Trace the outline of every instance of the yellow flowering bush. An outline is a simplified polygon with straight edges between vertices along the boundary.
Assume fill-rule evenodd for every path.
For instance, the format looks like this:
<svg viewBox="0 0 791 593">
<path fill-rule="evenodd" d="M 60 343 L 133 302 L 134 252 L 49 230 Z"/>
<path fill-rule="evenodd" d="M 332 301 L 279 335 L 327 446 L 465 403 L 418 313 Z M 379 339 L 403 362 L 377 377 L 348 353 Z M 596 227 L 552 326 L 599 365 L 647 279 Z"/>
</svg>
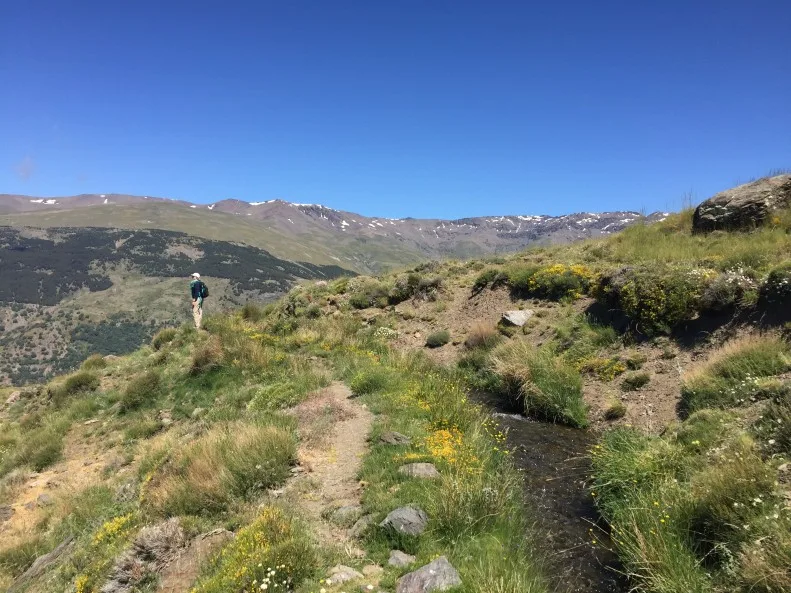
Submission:
<svg viewBox="0 0 791 593">
<path fill-rule="evenodd" d="M 93 544 L 99 544 L 105 541 L 114 539 L 120 534 L 124 533 L 132 527 L 134 516 L 131 512 L 128 514 L 119 516 L 105 522 L 94 535 L 93 540 Z"/>
<path fill-rule="evenodd" d="M 477 472 L 481 471 L 480 461 L 466 441 L 460 431 L 455 428 L 435 430 L 425 440 L 424 444 L 429 453 L 436 459 L 454 468 L 467 472 Z"/>
<path fill-rule="evenodd" d="M 580 372 L 588 373 L 594 375 L 602 381 L 611 381 L 617 376 L 625 372 L 627 367 L 624 363 L 616 357 L 607 358 L 601 357 L 592 357 L 582 361 L 578 366 Z"/>
<path fill-rule="evenodd" d="M 533 296 L 555 300 L 566 298 L 579 298 L 586 294 L 596 277 L 595 273 L 584 265 L 555 264 L 539 268 L 529 267 L 518 267 L 509 271 L 509 284 L 514 292 L 523 296 Z"/>
</svg>

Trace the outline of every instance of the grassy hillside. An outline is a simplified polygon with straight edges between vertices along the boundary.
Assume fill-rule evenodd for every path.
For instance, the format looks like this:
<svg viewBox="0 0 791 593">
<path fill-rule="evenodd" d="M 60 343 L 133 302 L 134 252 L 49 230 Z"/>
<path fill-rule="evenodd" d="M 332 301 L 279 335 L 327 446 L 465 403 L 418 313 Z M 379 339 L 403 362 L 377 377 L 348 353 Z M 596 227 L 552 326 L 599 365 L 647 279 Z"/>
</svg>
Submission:
<svg viewBox="0 0 791 593">
<path fill-rule="evenodd" d="M 791 352 L 788 302 L 791 295 L 791 217 L 783 212 L 768 226 L 749 233 L 694 235 L 686 211 L 656 225 L 636 226 L 615 237 L 481 261 L 433 263 L 375 278 L 340 278 L 325 285 L 303 284 L 267 308 L 250 304 L 234 314 L 214 316 L 201 334 L 185 328 L 165 330 L 135 354 L 118 359 L 88 358 L 79 372 L 16 394 L 3 411 L 0 450 L 0 582 L 23 591 L 99 591 L 106 583 L 132 579 L 131 591 L 153 591 L 173 577 L 167 566 L 186 566 L 179 591 L 251 591 L 275 584 L 294 591 L 392 590 L 403 575 L 442 555 L 459 571 L 462 591 L 544 592 L 569 585 L 559 560 L 605 546 L 617 553 L 633 587 L 645 593 L 791 591 L 791 437 Z M 501 409 L 519 408 L 531 417 L 594 432 L 599 442 L 579 456 L 590 458 L 591 474 L 577 473 L 572 484 L 585 480 L 605 524 L 572 551 L 558 548 L 532 495 L 514 457 L 542 453 L 509 448 L 488 407 L 474 404 L 470 394 L 484 394 Z M 391 511 L 404 505 L 420 508 L 429 522 L 418 536 L 379 525 Z M 37 557 L 62 545 L 62 556 L 38 574 L 18 580 Z M 403 568 L 387 563 L 391 549 L 416 556 Z M 417 479 L 410 463 L 432 463 L 438 475 Z M 522 311 L 527 319 L 522 327 L 500 321 L 504 311 Z M 344 584 L 340 564 L 362 572 Z"/>
</svg>

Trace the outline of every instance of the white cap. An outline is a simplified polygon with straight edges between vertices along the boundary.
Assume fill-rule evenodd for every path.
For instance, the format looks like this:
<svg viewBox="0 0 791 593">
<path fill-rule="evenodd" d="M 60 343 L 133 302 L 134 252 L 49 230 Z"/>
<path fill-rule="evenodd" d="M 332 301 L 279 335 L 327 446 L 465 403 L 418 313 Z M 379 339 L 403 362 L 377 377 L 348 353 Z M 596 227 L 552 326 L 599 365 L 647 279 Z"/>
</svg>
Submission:
<svg viewBox="0 0 791 593">
<path fill-rule="evenodd" d="M 190 275 L 192 276 L 190 277 L 193 277 L 197 279 L 201 278 L 199 273 L 194 273 Z"/>
</svg>

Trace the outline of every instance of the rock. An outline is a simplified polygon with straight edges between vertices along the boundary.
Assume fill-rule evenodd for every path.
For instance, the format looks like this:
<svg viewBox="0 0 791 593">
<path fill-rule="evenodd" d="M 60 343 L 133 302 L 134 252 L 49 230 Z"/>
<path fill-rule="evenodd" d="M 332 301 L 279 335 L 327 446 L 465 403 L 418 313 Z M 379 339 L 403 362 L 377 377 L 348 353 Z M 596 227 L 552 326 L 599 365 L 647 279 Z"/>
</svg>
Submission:
<svg viewBox="0 0 791 593">
<path fill-rule="evenodd" d="M 424 511 L 417 507 L 401 507 L 390 512 L 384 520 L 380 524 L 381 527 L 393 529 L 401 533 L 416 536 L 421 534 L 426 528 L 428 521 L 428 517 Z"/>
<path fill-rule="evenodd" d="M 11 506 L 6 505 L 2 505 L 0 508 L 0 524 L 1 524 L 9 520 L 14 515 L 15 511 Z"/>
<path fill-rule="evenodd" d="M 399 550 L 392 550 L 389 557 L 388 564 L 391 566 L 401 567 L 405 567 L 415 562 L 416 557 L 405 553 Z"/>
<path fill-rule="evenodd" d="M 98 423 L 101 420 L 94 418 L 96 419 L 91 419 L 84 422 L 83 424 L 87 426 L 90 425 Z"/>
<path fill-rule="evenodd" d="M 329 585 L 336 585 L 345 583 L 354 580 L 364 579 L 361 573 L 350 567 L 343 565 L 338 565 L 330 569 L 330 575 L 326 582 Z"/>
<path fill-rule="evenodd" d="M 203 415 L 206 411 L 206 409 L 201 407 L 197 407 L 192 411 L 191 416 L 194 419 L 196 419 Z"/>
<path fill-rule="evenodd" d="M 347 526 L 353 525 L 362 514 L 362 509 L 361 505 L 345 505 L 333 511 L 330 516 L 332 522 L 338 525 Z"/>
<path fill-rule="evenodd" d="M 371 525 L 375 522 L 374 515 L 365 515 L 356 521 L 356 522 L 349 531 L 349 535 L 354 538 L 360 538 Z"/>
<path fill-rule="evenodd" d="M 716 230 L 741 230 L 754 228 L 766 222 L 773 211 L 791 205 L 791 175 L 779 175 L 779 176 L 764 178 L 757 181 L 724 191 L 704 201 L 696 208 L 693 219 L 693 230 L 700 232 L 708 232 Z"/>
<path fill-rule="evenodd" d="M 119 357 L 115 355 L 109 354 L 111 355 L 105 355 L 103 358 L 103 360 L 108 361 L 113 361 L 118 359 Z"/>
<path fill-rule="evenodd" d="M 396 593 L 428 593 L 432 591 L 444 591 L 462 584 L 461 578 L 456 570 L 449 562 L 446 557 L 442 556 L 419 569 L 402 577 L 397 584 Z"/>
<path fill-rule="evenodd" d="M 46 493 L 43 493 L 38 496 L 36 500 L 36 504 L 39 508 L 44 507 L 51 506 L 54 502 L 52 496 Z"/>
<path fill-rule="evenodd" d="M 515 310 L 503 312 L 501 320 L 504 324 L 512 326 L 521 327 L 534 315 L 534 311 L 529 309 L 527 310 Z"/>
<path fill-rule="evenodd" d="M 390 431 L 383 433 L 380 437 L 380 441 L 383 443 L 395 445 L 408 445 L 411 443 L 411 439 L 405 435 L 394 431 Z"/>
<path fill-rule="evenodd" d="M 778 472 L 783 473 L 788 472 L 790 468 L 789 463 L 784 463 L 777 467 Z"/>
<path fill-rule="evenodd" d="M 425 479 L 434 479 L 440 477 L 440 474 L 434 465 L 430 463 L 412 463 L 400 467 L 398 471 L 400 473 L 411 477 Z"/>
<path fill-rule="evenodd" d="M 163 569 L 160 576 L 158 591 L 170 593 L 188 593 L 191 589 L 201 570 L 210 559 L 212 555 L 226 543 L 234 538 L 234 533 L 223 529 L 217 529 L 210 532 L 199 535 L 190 542 L 189 546 Z"/>
<path fill-rule="evenodd" d="M 22 392 L 20 391 L 15 391 L 10 394 L 5 403 L 8 405 L 10 405 L 14 403 L 20 399 Z"/>
<path fill-rule="evenodd" d="M 33 563 L 12 585 L 9 589 L 7 593 L 13 593 L 22 589 L 30 581 L 35 579 L 46 571 L 50 567 L 58 562 L 63 555 L 70 551 L 73 546 L 73 536 L 72 535 L 60 544 L 52 551 L 37 558 Z"/>
<path fill-rule="evenodd" d="M 367 577 L 375 577 L 381 575 L 384 571 L 383 567 L 376 565 L 368 565 L 362 568 L 362 574 Z"/>
<path fill-rule="evenodd" d="M 120 485 L 116 490 L 114 498 L 116 502 L 132 502 L 138 495 L 136 482 L 133 479 Z"/>
<path fill-rule="evenodd" d="M 158 411 L 158 418 L 161 423 L 163 427 L 167 427 L 173 423 L 172 415 L 172 411 L 168 409 Z"/>
<path fill-rule="evenodd" d="M 326 287 L 328 286 L 328 282 L 324 280 L 320 280 L 315 282 L 315 286 L 318 287 Z"/>
</svg>

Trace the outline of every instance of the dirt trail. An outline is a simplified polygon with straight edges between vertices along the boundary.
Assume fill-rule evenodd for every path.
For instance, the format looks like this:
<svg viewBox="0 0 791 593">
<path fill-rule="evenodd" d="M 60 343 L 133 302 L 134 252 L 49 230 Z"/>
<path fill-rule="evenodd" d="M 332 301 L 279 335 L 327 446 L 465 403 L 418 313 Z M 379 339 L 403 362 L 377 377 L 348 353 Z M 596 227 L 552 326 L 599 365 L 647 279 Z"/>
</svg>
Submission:
<svg viewBox="0 0 791 593">
<path fill-rule="evenodd" d="M 317 536 L 324 542 L 345 547 L 351 555 L 359 555 L 352 544 L 346 526 L 334 523 L 326 517 L 334 510 L 343 507 L 353 507 L 360 504 L 361 487 L 357 478 L 363 456 L 367 448 L 367 439 L 374 415 L 362 404 L 351 399 L 353 394 L 345 384 L 335 382 L 292 410 L 299 422 L 300 441 L 298 474 L 288 482 L 282 493 L 296 502 L 315 528 Z"/>
</svg>

